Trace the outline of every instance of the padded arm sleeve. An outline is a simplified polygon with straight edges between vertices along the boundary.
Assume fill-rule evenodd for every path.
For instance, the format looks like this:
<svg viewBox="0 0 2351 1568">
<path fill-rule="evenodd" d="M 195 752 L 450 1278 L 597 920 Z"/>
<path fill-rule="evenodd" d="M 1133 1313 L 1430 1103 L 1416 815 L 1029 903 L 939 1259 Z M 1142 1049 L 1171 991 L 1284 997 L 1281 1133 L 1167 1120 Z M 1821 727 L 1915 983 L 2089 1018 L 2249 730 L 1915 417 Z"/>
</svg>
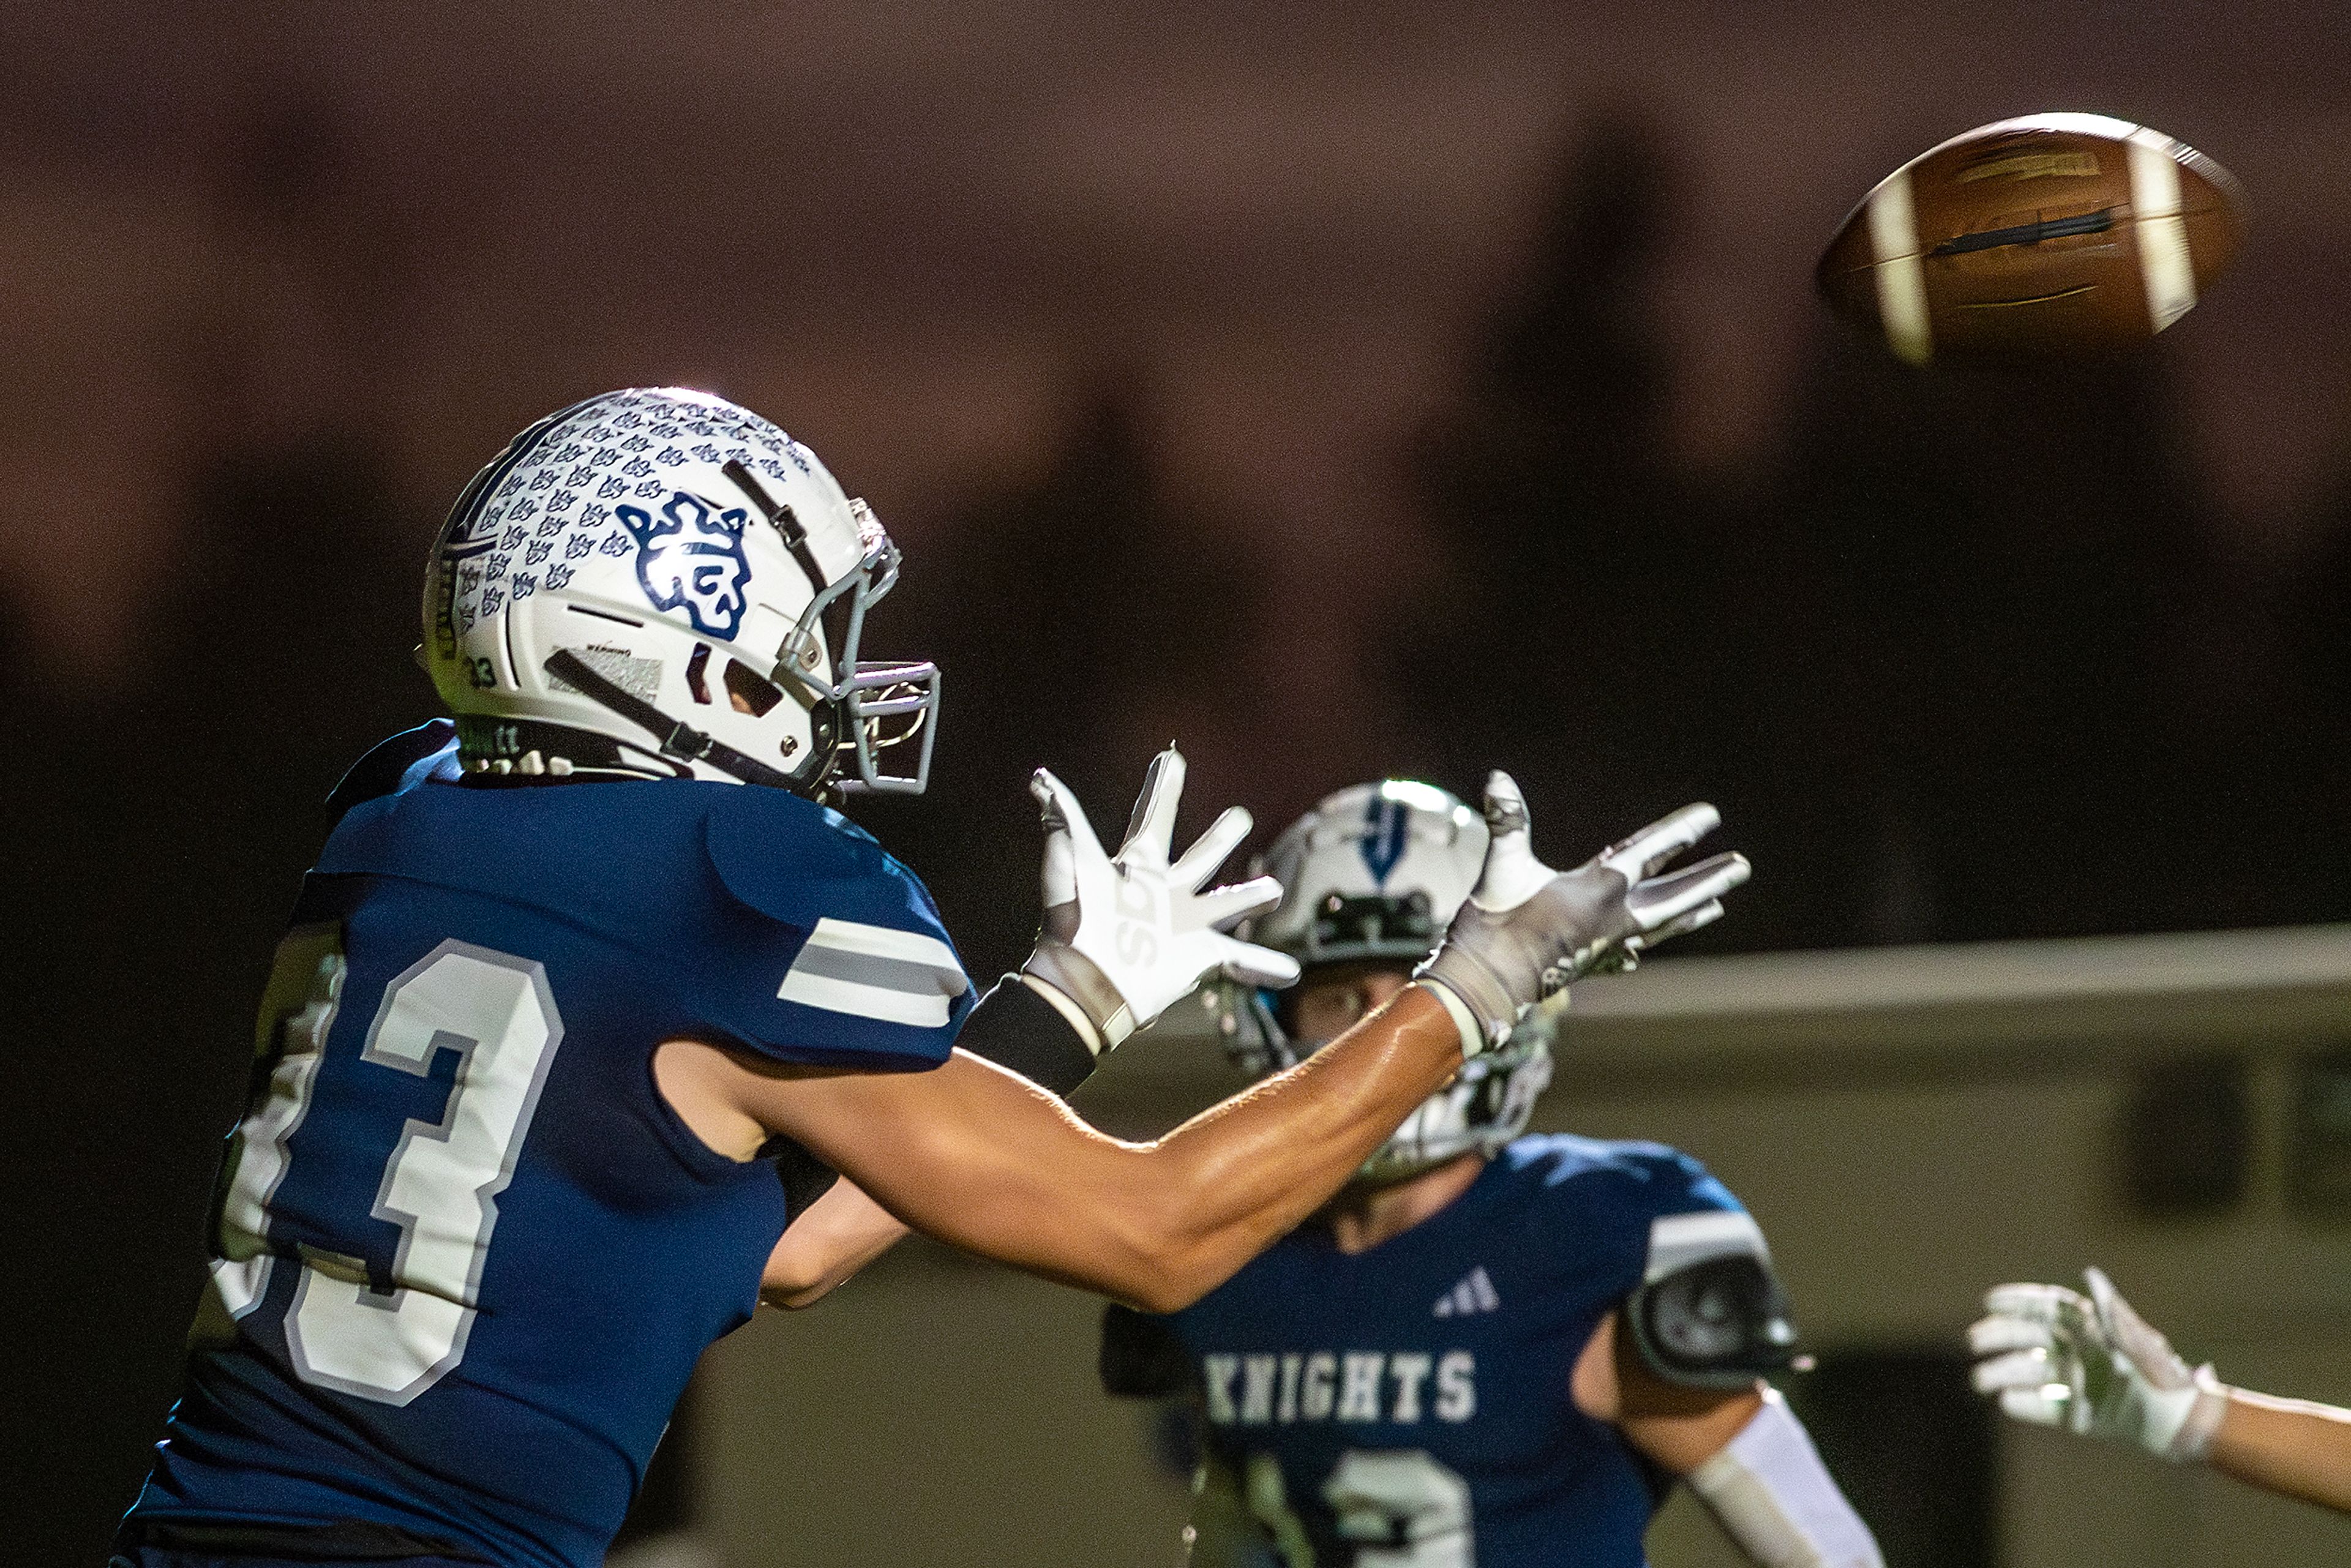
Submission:
<svg viewBox="0 0 2351 1568">
<path fill-rule="evenodd" d="M 1790 1364 L 1797 1339 L 1786 1296 L 1771 1268 L 1760 1228 L 1743 1210 L 1719 1209 L 1660 1217 L 1653 1222 L 1644 1280 L 1627 1300 L 1625 1314 L 1643 1360 L 1652 1372 L 1670 1383 L 1698 1388 L 1744 1389 L 1760 1377 Z"/>
<path fill-rule="evenodd" d="M 1092 1074 L 1097 1059 L 1062 1013 L 1015 975 L 1007 975 L 973 1008 L 956 1040 L 956 1046 L 1019 1074 L 1059 1096 L 1066 1097 Z"/>
<path fill-rule="evenodd" d="M 1809 1437 L 1776 1390 L 1766 1390 L 1764 1405 L 1737 1436 L 1688 1478 L 1689 1484 L 1732 1538 L 1761 1568 L 1883 1568 L 1883 1560 L 1873 1536 L 1828 1473 Z"/>
</svg>

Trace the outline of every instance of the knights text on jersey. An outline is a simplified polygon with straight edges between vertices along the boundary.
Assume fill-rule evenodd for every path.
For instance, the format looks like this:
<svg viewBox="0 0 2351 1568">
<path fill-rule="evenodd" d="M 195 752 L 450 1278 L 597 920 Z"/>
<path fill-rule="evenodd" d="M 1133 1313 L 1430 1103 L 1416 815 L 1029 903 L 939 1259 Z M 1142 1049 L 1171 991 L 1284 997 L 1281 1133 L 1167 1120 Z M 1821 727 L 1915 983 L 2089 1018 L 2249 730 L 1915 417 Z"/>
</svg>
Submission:
<svg viewBox="0 0 2351 1568">
<path fill-rule="evenodd" d="M 584 1568 L 601 1560 L 697 1357 L 753 1312 L 761 1269 L 788 1217 L 774 1171 L 716 1155 L 683 1125 L 653 1086 L 650 1056 L 660 1040 L 690 1036 L 787 1061 L 906 1071 L 943 1062 L 972 998 L 926 893 L 865 834 L 823 808 L 778 790 L 680 780 L 490 789 L 436 781 L 413 768 L 343 818 L 308 879 L 263 1005 L 253 1104 L 234 1135 L 223 1173 L 212 1280 L 193 1335 L 184 1389 L 129 1522 L 134 1531 L 363 1525 L 504 1564 Z"/>
<path fill-rule="evenodd" d="M 1290 1568 L 1639 1568 L 1645 1531 L 1663 1496 L 1661 1479 L 1608 1426 L 1580 1414 L 1569 1394 L 1574 1363 L 1602 1318 L 1642 1283 L 1655 1245 L 1671 1251 L 1685 1228 L 1751 1223 L 1726 1188 L 1690 1158 L 1661 1145 L 1545 1134 L 1514 1140 L 1453 1205 L 1364 1254 L 1343 1255 L 1319 1226 L 1294 1232 L 1196 1304 L 1165 1320 L 1190 1354 L 1204 1400 L 1206 1458 L 1228 1479 L 1259 1546 Z M 1196 1549 L 1197 1568 L 1229 1568 L 1222 1559 Z"/>
</svg>

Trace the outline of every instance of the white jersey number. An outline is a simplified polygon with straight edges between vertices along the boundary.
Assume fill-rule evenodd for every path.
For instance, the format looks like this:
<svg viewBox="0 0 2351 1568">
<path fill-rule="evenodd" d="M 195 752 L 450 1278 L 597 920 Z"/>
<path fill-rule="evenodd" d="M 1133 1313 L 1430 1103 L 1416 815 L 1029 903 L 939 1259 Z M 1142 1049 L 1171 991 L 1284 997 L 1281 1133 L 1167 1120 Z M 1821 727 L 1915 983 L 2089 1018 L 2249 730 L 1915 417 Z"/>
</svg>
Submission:
<svg viewBox="0 0 2351 1568">
<path fill-rule="evenodd" d="M 438 1124 L 410 1118 L 386 1166 L 370 1214 L 401 1228 L 388 1294 L 374 1291 L 359 1260 L 303 1249 L 302 1271 L 286 1322 L 287 1347 L 297 1373 L 310 1383 L 381 1403 L 405 1406 L 459 1364 L 475 1318 L 483 1268 L 497 1218 L 496 1197 L 509 1183 L 563 1028 L 540 964 L 452 940 L 389 983 L 360 1057 L 363 1063 L 423 1078 L 441 1051 L 460 1057 L 444 1113 Z M 270 1099 L 243 1125 L 243 1146 L 224 1208 L 223 1248 L 232 1261 L 215 1266 L 214 1289 L 232 1317 L 248 1310 L 266 1283 L 266 1204 L 287 1168 L 287 1143 L 305 1114 L 341 979 L 340 953 L 325 959 L 282 951 L 319 966 L 312 1006 L 284 1025 L 285 1053 L 272 1076 Z M 328 1004 L 315 999 L 332 971 Z"/>
<path fill-rule="evenodd" d="M 1474 1568 L 1471 1493 L 1463 1477 L 1421 1450 L 1349 1450 L 1342 1455 L 1322 1488 L 1324 1500 L 1335 1514 L 1337 1534 L 1359 1544 L 1352 1561 L 1355 1568 Z M 1316 1568 L 1302 1523 L 1288 1503 L 1279 1465 L 1268 1455 L 1252 1456 L 1245 1485 L 1248 1505 L 1289 1568 Z"/>
</svg>

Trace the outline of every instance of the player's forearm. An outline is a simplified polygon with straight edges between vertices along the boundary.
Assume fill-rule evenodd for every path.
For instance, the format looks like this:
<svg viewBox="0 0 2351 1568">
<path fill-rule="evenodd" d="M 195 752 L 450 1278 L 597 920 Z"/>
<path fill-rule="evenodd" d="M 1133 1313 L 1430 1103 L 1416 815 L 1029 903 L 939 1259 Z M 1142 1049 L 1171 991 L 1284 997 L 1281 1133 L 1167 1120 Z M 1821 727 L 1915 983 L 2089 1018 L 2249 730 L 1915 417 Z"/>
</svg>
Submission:
<svg viewBox="0 0 2351 1568">
<path fill-rule="evenodd" d="M 1884 1560 L 1870 1531 L 1827 1472 L 1809 1437 L 1776 1391 L 1766 1390 L 1753 1415 L 1739 1433 L 1686 1478 L 1692 1489 L 1757 1568 L 1884 1568 Z"/>
<path fill-rule="evenodd" d="M 1163 1311 L 1189 1304 L 1330 1200 L 1410 1111 L 1454 1074 L 1461 1063 L 1458 1030 L 1447 1010 L 1426 991 L 1415 986 L 1304 1061 L 1199 1114 L 1149 1147 L 1156 1201 L 1139 1219 L 1146 1228 L 1140 1239 L 1163 1272 L 1155 1300 L 1139 1302 Z"/>
<path fill-rule="evenodd" d="M 1022 1077 L 960 1051 L 936 1071 L 902 1074 L 839 1073 L 737 1061 L 729 1082 L 742 1110 L 767 1130 L 797 1139 L 908 1225 L 951 1244 L 1046 1277 L 1164 1312 L 1193 1301 L 1326 1201 L 1406 1114 L 1459 1067 L 1459 1030 L 1442 1006 L 1415 988 L 1301 1065 L 1271 1078 L 1152 1144 L 1127 1144 L 1091 1130 L 1061 1102 Z"/>
<path fill-rule="evenodd" d="M 789 1227 L 772 1252 L 761 1276 L 761 1299 L 769 1305 L 798 1310 L 814 1304 L 909 1234 L 908 1228 L 852 1183 L 841 1180 Z"/>
<path fill-rule="evenodd" d="M 2252 1485 L 2342 1511 L 2351 1512 L 2351 1410 L 2314 1403 L 2279 1398 L 2233 1388 L 2228 1393 L 2228 1405 L 2207 1457 L 2213 1468 Z"/>
</svg>

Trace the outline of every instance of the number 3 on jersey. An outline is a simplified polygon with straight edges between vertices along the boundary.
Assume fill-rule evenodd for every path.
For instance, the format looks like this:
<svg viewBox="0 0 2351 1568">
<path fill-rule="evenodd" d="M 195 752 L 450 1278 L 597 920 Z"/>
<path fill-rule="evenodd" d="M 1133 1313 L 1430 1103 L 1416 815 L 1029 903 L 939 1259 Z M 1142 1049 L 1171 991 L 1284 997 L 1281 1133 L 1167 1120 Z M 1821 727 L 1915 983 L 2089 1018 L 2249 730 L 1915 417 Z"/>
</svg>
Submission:
<svg viewBox="0 0 2351 1568">
<path fill-rule="evenodd" d="M 1323 1497 L 1334 1515 L 1338 1535 L 1357 1543 L 1352 1568 L 1474 1568 L 1470 1490 L 1466 1479 L 1423 1450 L 1350 1450 L 1343 1453 L 1322 1488 Z M 1249 1507 L 1270 1534 L 1288 1568 L 1315 1568 L 1304 1528 L 1288 1503 L 1280 1467 L 1270 1454 L 1252 1456 L 1246 1485 Z"/>
<path fill-rule="evenodd" d="M 539 963 L 449 940 L 388 984 L 358 1058 L 361 1068 L 426 1076 L 443 1050 L 460 1057 L 444 1115 L 438 1124 L 408 1118 L 385 1167 L 369 1217 L 400 1228 L 388 1294 L 374 1291 L 358 1259 L 301 1248 L 301 1275 L 284 1326 L 291 1364 L 305 1381 L 385 1404 L 406 1405 L 460 1363 L 476 1311 L 482 1271 L 497 1218 L 496 1197 L 508 1185 L 563 1028 Z M 198 1335 L 249 1312 L 266 1289 L 275 1260 L 268 1248 L 269 1205 L 289 1170 L 290 1144 L 308 1111 L 340 1004 L 346 967 L 334 927 L 301 927 L 283 941 L 261 1010 L 260 1057 L 269 1069 L 266 1090 L 236 1130 L 221 1196 L 212 1288 Z"/>
</svg>

